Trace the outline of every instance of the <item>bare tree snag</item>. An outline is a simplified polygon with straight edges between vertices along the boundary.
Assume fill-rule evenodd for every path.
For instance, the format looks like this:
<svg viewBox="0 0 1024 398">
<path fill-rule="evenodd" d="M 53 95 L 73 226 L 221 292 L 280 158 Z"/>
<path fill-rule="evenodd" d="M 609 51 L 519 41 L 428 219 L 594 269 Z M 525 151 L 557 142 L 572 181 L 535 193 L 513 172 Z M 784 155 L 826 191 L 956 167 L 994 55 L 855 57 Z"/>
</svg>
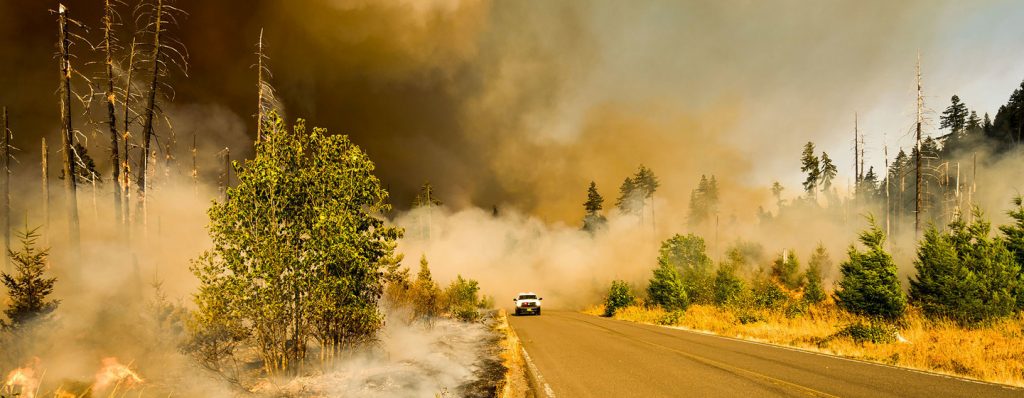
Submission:
<svg viewBox="0 0 1024 398">
<path fill-rule="evenodd" d="M 0 188 L 0 202 L 2 202 L 3 222 L 0 225 L 3 229 L 3 233 L 4 243 L 3 250 L 5 269 L 10 263 L 9 256 L 6 255 L 10 247 L 10 178 L 11 172 L 10 168 L 11 150 L 11 133 L 9 128 L 9 124 L 7 108 L 3 106 L 2 115 L 2 130 L 3 136 L 0 151 L 2 154 L 2 166 L 3 170 L 2 179 L 2 188 Z"/>
<path fill-rule="evenodd" d="M 921 78 L 920 59 L 920 54 L 918 54 L 916 73 L 917 95 L 917 103 L 916 109 L 917 113 L 916 122 L 916 154 L 915 158 L 916 166 L 916 191 L 915 214 L 915 237 L 920 236 L 920 225 L 923 199 L 922 192 L 922 149 L 921 142 L 923 102 Z"/>
<path fill-rule="evenodd" d="M 49 227 L 50 213 L 49 209 L 50 199 L 49 195 L 48 168 L 48 150 L 45 137 L 43 137 L 41 144 L 41 179 L 42 189 L 43 211 L 43 222 L 47 238 L 50 234 Z"/>
<path fill-rule="evenodd" d="M 71 80 L 72 70 L 70 62 L 70 48 L 71 42 L 68 31 L 67 8 L 60 4 L 58 14 L 60 41 L 59 45 L 61 63 L 60 67 L 62 83 L 60 89 L 60 94 L 62 121 L 62 143 L 64 154 L 63 161 L 64 181 L 66 196 L 66 205 L 68 213 L 69 241 L 73 248 L 77 248 L 80 240 L 78 208 L 75 176 L 76 176 L 73 145 L 74 133 L 71 116 Z"/>
<path fill-rule="evenodd" d="M 104 7 L 103 29 L 104 33 L 103 47 L 105 55 L 105 62 L 107 82 L 106 101 L 111 142 L 110 146 L 111 154 L 112 177 L 111 181 L 114 197 L 114 210 L 115 218 L 121 216 L 122 194 L 120 184 L 120 165 L 118 141 L 119 134 L 116 121 L 115 110 L 116 97 L 115 92 L 112 49 L 113 39 L 111 33 L 114 22 L 113 10 L 111 0 L 105 0 Z"/>
<path fill-rule="evenodd" d="M 153 47 L 151 53 L 151 78 L 146 98 L 146 106 L 144 110 L 143 141 L 143 155 L 139 162 L 140 166 L 138 174 L 139 199 L 145 212 L 147 181 L 149 174 L 148 170 L 151 148 L 151 143 L 153 134 L 157 91 L 159 87 L 160 67 L 162 63 L 161 58 L 161 51 L 163 47 L 161 43 L 161 34 L 163 30 L 163 0 L 157 0 L 156 7 L 153 11 L 155 20 L 152 25 L 153 33 Z"/>
</svg>

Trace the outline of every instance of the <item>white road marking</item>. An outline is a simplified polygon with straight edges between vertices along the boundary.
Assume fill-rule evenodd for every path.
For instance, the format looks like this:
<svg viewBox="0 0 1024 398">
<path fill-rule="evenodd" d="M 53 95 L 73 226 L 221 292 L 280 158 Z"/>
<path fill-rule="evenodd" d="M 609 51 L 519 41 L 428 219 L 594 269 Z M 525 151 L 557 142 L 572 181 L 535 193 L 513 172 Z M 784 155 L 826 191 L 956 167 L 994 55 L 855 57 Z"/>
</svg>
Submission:
<svg viewBox="0 0 1024 398">
<path fill-rule="evenodd" d="M 551 398 L 555 398 L 556 396 L 554 392 L 548 383 L 544 379 L 539 370 L 536 366 L 532 360 L 524 347 L 523 346 L 522 352 L 527 365 L 530 371 L 535 377 L 539 385 L 543 386 L 543 390 L 546 397 Z"/>
</svg>

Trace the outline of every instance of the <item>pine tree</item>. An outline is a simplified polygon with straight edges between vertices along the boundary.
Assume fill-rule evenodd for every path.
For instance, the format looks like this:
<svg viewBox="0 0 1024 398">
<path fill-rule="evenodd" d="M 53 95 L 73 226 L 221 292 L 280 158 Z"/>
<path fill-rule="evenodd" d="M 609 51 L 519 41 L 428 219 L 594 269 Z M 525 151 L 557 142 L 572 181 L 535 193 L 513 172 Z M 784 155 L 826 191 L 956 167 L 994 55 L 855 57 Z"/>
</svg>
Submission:
<svg viewBox="0 0 1024 398">
<path fill-rule="evenodd" d="M 600 213 L 602 212 L 604 199 L 597 190 L 596 183 L 592 181 L 588 189 L 587 201 L 584 204 L 585 213 L 582 230 L 593 232 L 603 227 L 606 223 L 606 217 Z"/>
<path fill-rule="evenodd" d="M 944 318 L 953 320 L 964 326 L 971 326 L 1013 314 L 1017 307 L 1017 296 L 1020 291 L 1020 267 L 1002 239 L 990 237 L 990 225 L 976 209 L 974 221 L 970 225 L 959 219 L 949 224 L 948 233 L 943 233 L 932 227 L 927 230 L 918 252 L 918 259 L 914 262 L 918 274 L 911 280 L 910 297 L 912 302 L 920 306 L 925 314 L 931 318 Z"/>
<path fill-rule="evenodd" d="M 652 304 L 658 305 L 669 311 L 678 310 L 684 310 L 689 304 L 688 296 L 681 275 L 676 267 L 659 258 L 658 267 L 654 269 L 652 278 L 649 283 L 648 290 L 648 295 Z"/>
<path fill-rule="evenodd" d="M 49 249 L 40 249 L 36 247 L 39 236 L 37 228 L 27 229 L 17 234 L 22 246 L 22 250 L 16 251 L 9 249 L 7 254 L 14 264 L 14 271 L 11 275 L 5 272 L 0 273 L 0 278 L 7 290 L 10 301 L 3 313 L 9 321 L 0 320 L 0 328 L 16 330 L 24 327 L 31 321 L 45 317 L 55 311 L 60 302 L 59 300 L 50 300 L 49 296 L 53 293 L 56 278 L 44 276 L 48 270 L 48 261 Z"/>
<path fill-rule="evenodd" d="M 817 187 L 821 177 L 821 172 L 819 159 L 815 154 L 815 145 L 811 142 L 807 142 L 802 153 L 801 161 L 802 165 L 800 170 L 808 175 L 807 176 L 803 184 L 803 186 L 809 197 L 813 198 L 816 197 L 816 187 Z"/>
<path fill-rule="evenodd" d="M 1014 220 L 1014 224 L 1000 226 L 999 228 L 1005 237 L 1005 245 L 1009 251 L 1013 254 L 1017 265 L 1023 268 L 1018 275 L 1018 289 L 1015 295 L 1018 309 L 1024 310 L 1024 197 L 1018 195 L 1013 200 L 1014 208 L 1007 212 L 1010 217 Z"/>
<path fill-rule="evenodd" d="M 831 269 L 832 263 L 827 251 L 823 244 L 819 243 L 809 260 L 807 269 L 804 275 L 805 285 L 803 299 L 810 303 L 820 303 L 826 298 L 826 294 L 823 288 L 823 282 L 822 269 Z"/>
<path fill-rule="evenodd" d="M 781 284 L 789 289 L 794 290 L 799 289 L 802 284 L 802 277 L 804 276 L 799 274 L 799 263 L 793 250 L 788 250 L 778 256 L 771 266 L 770 273 L 771 277 Z"/>
<path fill-rule="evenodd" d="M 827 193 L 830 192 L 832 186 L 832 182 L 837 175 L 838 170 L 826 152 L 822 152 L 820 160 L 821 169 L 820 176 L 820 183 L 823 191 Z"/>
<path fill-rule="evenodd" d="M 906 300 L 897 275 L 897 268 L 890 254 L 885 251 L 883 246 L 885 235 L 872 218 L 870 221 L 870 227 L 861 233 L 859 239 L 866 250 L 860 251 L 852 244 L 848 251 L 849 259 L 840 265 L 841 277 L 835 295 L 839 306 L 851 313 L 888 320 L 895 320 L 903 316 L 906 306 Z"/>
<path fill-rule="evenodd" d="M 783 201 L 781 195 L 785 188 L 777 181 L 772 183 L 771 191 L 773 196 L 776 200 L 777 207 L 780 212 L 783 205 Z"/>
<path fill-rule="evenodd" d="M 641 210 L 641 199 L 638 184 L 633 177 L 626 177 L 619 189 L 620 195 L 616 202 L 616 206 L 621 213 L 627 215 L 638 215 Z"/>
<path fill-rule="evenodd" d="M 413 204 L 414 208 L 423 207 L 440 206 L 444 203 L 436 197 L 431 182 L 426 181 L 421 187 L 414 199 Z"/>
<path fill-rule="evenodd" d="M 413 316 L 417 319 L 424 319 L 428 320 L 438 316 L 440 311 L 440 288 L 433 279 L 426 256 L 422 255 L 420 261 L 420 268 L 413 286 Z"/>
<path fill-rule="evenodd" d="M 944 111 L 940 117 L 940 129 L 949 128 L 952 135 L 959 136 L 964 130 L 967 124 L 968 116 L 968 110 L 965 104 L 961 102 L 959 97 L 957 95 L 953 95 L 951 99 L 951 105 Z"/>
</svg>

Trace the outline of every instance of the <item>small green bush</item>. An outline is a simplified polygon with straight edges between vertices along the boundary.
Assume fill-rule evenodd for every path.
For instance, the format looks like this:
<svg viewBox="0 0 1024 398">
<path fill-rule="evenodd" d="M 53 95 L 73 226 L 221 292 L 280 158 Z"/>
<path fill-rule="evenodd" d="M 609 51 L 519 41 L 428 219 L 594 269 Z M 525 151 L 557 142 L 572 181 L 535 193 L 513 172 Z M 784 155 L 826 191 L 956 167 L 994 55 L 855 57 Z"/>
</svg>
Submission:
<svg viewBox="0 0 1024 398">
<path fill-rule="evenodd" d="M 896 342 L 896 337 L 897 329 L 893 326 L 884 323 L 874 322 L 867 324 L 856 322 L 845 327 L 836 334 L 838 336 L 850 337 L 856 343 L 861 344 L 868 342 L 879 344 L 886 344 Z"/>
<path fill-rule="evenodd" d="M 619 280 L 612 281 L 605 303 L 605 316 L 609 317 L 613 316 L 618 309 L 631 305 L 635 302 L 635 297 L 629 286 L 625 281 Z"/>
<path fill-rule="evenodd" d="M 761 308 L 775 308 L 788 298 L 787 294 L 775 282 L 765 278 L 758 278 L 753 284 L 751 291 L 751 298 L 754 305 Z"/>
<path fill-rule="evenodd" d="M 685 311 L 676 310 L 669 312 L 664 315 L 658 320 L 658 324 L 671 326 L 679 324 L 684 319 Z"/>
</svg>

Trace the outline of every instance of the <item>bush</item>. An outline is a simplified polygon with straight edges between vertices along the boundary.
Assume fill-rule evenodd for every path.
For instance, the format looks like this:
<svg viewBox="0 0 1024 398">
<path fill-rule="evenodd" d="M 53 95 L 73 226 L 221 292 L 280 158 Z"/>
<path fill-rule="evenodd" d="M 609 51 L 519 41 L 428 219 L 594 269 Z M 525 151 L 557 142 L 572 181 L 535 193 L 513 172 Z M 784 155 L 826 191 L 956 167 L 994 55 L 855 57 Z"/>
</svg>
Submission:
<svg viewBox="0 0 1024 398">
<path fill-rule="evenodd" d="M 788 295 L 773 281 L 763 277 L 755 279 L 750 293 L 752 303 L 756 306 L 762 308 L 774 308 L 787 299 Z"/>
<path fill-rule="evenodd" d="M 858 322 L 849 325 L 840 330 L 836 335 L 839 336 L 849 337 L 856 343 L 861 344 L 868 342 L 879 344 L 886 344 L 896 342 L 896 337 L 897 329 L 893 326 L 882 323 L 873 322 L 868 324 Z"/>
<path fill-rule="evenodd" d="M 990 226 L 977 211 L 975 221 L 969 225 L 958 219 L 950 224 L 948 233 L 939 232 L 933 227 L 928 229 L 920 246 L 915 264 L 917 275 L 911 280 L 910 295 L 912 302 L 919 305 L 926 317 L 950 319 L 963 326 L 973 326 L 1009 316 L 1016 312 L 1020 267 L 1002 239 L 989 237 Z"/>
<path fill-rule="evenodd" d="M 681 276 L 675 267 L 663 261 L 659 260 L 659 267 L 653 271 L 653 276 L 649 283 L 648 289 L 648 293 L 651 303 L 670 311 L 675 310 L 684 310 L 689 304 L 688 297 Z"/>
<path fill-rule="evenodd" d="M 456 280 L 449 286 L 444 295 L 449 313 L 455 318 L 464 321 L 475 321 L 481 316 L 478 308 L 481 303 L 478 297 L 479 287 L 478 282 L 470 279 L 465 279 L 458 275 Z"/>
<path fill-rule="evenodd" d="M 788 250 L 779 255 L 773 263 L 770 272 L 771 277 L 790 290 L 799 289 L 802 285 L 802 279 L 803 275 L 800 275 L 798 271 L 799 267 L 798 261 L 793 250 Z"/>
<path fill-rule="evenodd" d="M 676 267 L 681 275 L 688 299 L 692 303 L 709 304 L 713 302 L 713 276 L 711 272 L 712 262 L 706 253 L 706 246 L 703 238 L 693 234 L 683 235 L 677 234 L 663 242 L 659 251 L 659 264 L 664 263 Z"/>
<path fill-rule="evenodd" d="M 793 318 L 805 315 L 808 310 L 808 302 L 804 300 L 799 300 L 793 299 L 791 300 L 787 300 L 783 309 L 783 313 L 786 318 Z"/>
<path fill-rule="evenodd" d="M 605 304 L 605 316 L 609 317 L 613 316 L 618 309 L 631 305 L 635 302 L 635 297 L 628 284 L 625 281 L 617 280 L 612 282 L 611 286 L 608 293 Z"/>
<path fill-rule="evenodd" d="M 743 292 L 744 287 L 743 282 L 736 274 L 735 264 L 731 263 L 724 263 L 719 267 L 714 280 L 714 302 L 718 305 L 725 305 L 734 301 L 740 297 Z"/>
<path fill-rule="evenodd" d="M 803 297 L 805 301 L 812 304 L 816 304 L 822 302 L 827 297 L 823 288 L 822 273 L 822 269 L 831 268 L 831 261 L 824 246 L 819 243 L 808 264 L 808 268 L 804 276 L 805 284 Z"/>
<path fill-rule="evenodd" d="M 658 320 L 658 325 L 664 325 L 673 326 L 681 323 L 685 315 L 685 311 L 677 310 L 675 311 L 668 312 Z"/>
<path fill-rule="evenodd" d="M 897 276 L 897 268 L 892 258 L 884 249 L 882 245 L 886 236 L 874 221 L 870 219 L 870 228 L 860 234 L 860 240 L 867 250 L 862 252 L 851 244 L 848 253 L 850 258 L 840 266 L 842 277 L 839 282 L 839 288 L 835 293 L 839 306 L 850 312 L 866 316 L 891 320 L 899 319 L 906 310 L 906 299 Z"/>
</svg>

